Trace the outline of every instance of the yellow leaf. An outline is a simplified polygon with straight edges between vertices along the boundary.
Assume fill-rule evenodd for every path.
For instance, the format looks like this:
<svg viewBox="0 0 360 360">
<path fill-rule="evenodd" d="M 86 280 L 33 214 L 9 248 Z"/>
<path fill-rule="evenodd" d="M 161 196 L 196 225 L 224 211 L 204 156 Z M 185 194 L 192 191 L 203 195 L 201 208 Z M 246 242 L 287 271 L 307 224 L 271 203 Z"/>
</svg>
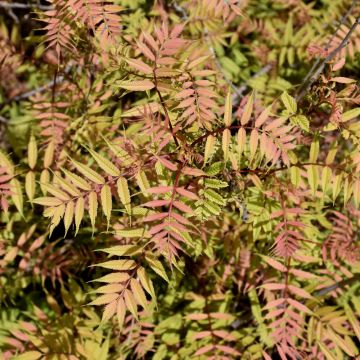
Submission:
<svg viewBox="0 0 360 360">
<path fill-rule="evenodd" d="M 223 132 L 222 139 L 222 149 L 223 151 L 225 163 L 227 161 L 229 153 L 229 149 L 230 141 L 231 134 L 229 129 L 225 129 Z"/>
<path fill-rule="evenodd" d="M 118 245 L 108 248 L 100 249 L 99 251 L 105 252 L 111 255 L 122 256 L 131 256 L 136 255 L 142 252 L 143 248 L 141 246 L 135 245 Z"/>
<path fill-rule="evenodd" d="M 322 171 L 321 180 L 321 186 L 324 193 L 325 194 L 327 190 L 331 180 L 332 176 L 332 171 L 330 167 L 326 166 L 325 166 Z"/>
<path fill-rule="evenodd" d="M 142 285 L 146 291 L 150 294 L 153 299 L 156 299 L 156 297 L 152 281 L 151 280 L 148 276 L 144 268 L 142 267 L 140 267 L 137 271 L 137 275 Z"/>
<path fill-rule="evenodd" d="M 135 299 L 139 305 L 141 305 L 144 309 L 148 309 L 148 305 L 146 297 L 144 292 L 141 286 L 138 281 L 133 278 L 130 281 L 131 289 Z"/>
<path fill-rule="evenodd" d="M 105 183 L 105 179 L 100 175 L 89 167 L 75 160 L 71 159 L 72 162 L 75 166 L 79 172 L 80 172 L 86 177 L 90 180 L 96 183 L 101 185 Z"/>
<path fill-rule="evenodd" d="M 110 217 L 111 219 L 112 203 L 111 190 L 109 185 L 106 184 L 102 187 L 101 192 L 101 202 L 103 211 L 105 216 L 106 216 L 108 225 L 109 227 Z"/>
<path fill-rule="evenodd" d="M 125 289 L 124 292 L 124 297 L 125 303 L 127 308 L 136 319 L 138 320 L 137 305 L 134 297 L 131 291 L 127 289 Z"/>
<path fill-rule="evenodd" d="M 128 280 L 129 278 L 129 274 L 125 272 L 118 272 L 114 273 L 108 274 L 104 276 L 93 281 L 97 282 L 114 283 L 123 282 Z"/>
<path fill-rule="evenodd" d="M 62 204 L 62 202 L 61 200 L 54 197 L 40 197 L 33 200 L 34 203 L 37 204 L 44 206 L 57 206 Z"/>
<path fill-rule="evenodd" d="M 117 309 L 117 300 L 115 299 L 110 303 L 105 306 L 103 313 L 101 322 L 103 323 L 107 321 L 111 318 L 112 318 L 115 313 L 116 313 Z"/>
<path fill-rule="evenodd" d="M 153 73 L 153 69 L 148 65 L 142 61 L 138 59 L 126 59 L 126 62 L 132 67 L 146 74 L 151 74 Z"/>
<path fill-rule="evenodd" d="M 106 294 L 99 297 L 87 305 L 101 305 L 108 304 L 117 299 L 120 296 L 116 293 L 112 293 L 114 294 Z"/>
<path fill-rule="evenodd" d="M 124 271 L 130 270 L 135 267 L 136 263 L 132 260 L 111 260 L 105 262 L 94 265 L 100 267 L 113 270 Z"/>
<path fill-rule="evenodd" d="M 207 138 L 206 141 L 204 155 L 204 164 L 206 164 L 212 154 L 214 150 L 215 144 L 215 138 L 214 136 L 210 134 Z"/>
<path fill-rule="evenodd" d="M 8 174 L 10 175 L 14 175 L 15 173 L 15 168 L 13 164 L 8 155 L 4 154 L 0 149 L 0 166 L 5 167 Z"/>
<path fill-rule="evenodd" d="M 36 141 L 35 137 L 32 135 L 31 134 L 30 139 L 28 145 L 28 163 L 30 168 L 33 169 L 35 168 L 37 160 L 38 153 Z"/>
<path fill-rule="evenodd" d="M 142 237 L 146 235 L 145 229 L 141 228 L 137 228 L 139 229 L 117 229 L 115 230 L 115 234 L 118 236 L 131 238 L 138 237 Z"/>
<path fill-rule="evenodd" d="M 307 171 L 308 179 L 312 195 L 315 196 L 317 190 L 318 184 L 318 170 L 317 166 L 313 165 L 311 165 L 307 167 Z"/>
<path fill-rule="evenodd" d="M 244 128 L 242 127 L 238 130 L 237 137 L 237 142 L 238 146 L 237 149 L 240 156 L 243 152 L 245 147 L 246 141 L 246 132 Z"/>
<path fill-rule="evenodd" d="M 246 125 L 249 121 L 250 120 L 253 109 L 254 101 L 254 91 L 253 91 L 250 96 L 245 106 L 240 122 L 241 120 L 241 125 Z"/>
<path fill-rule="evenodd" d="M 69 201 L 66 207 L 64 218 L 65 234 L 65 236 L 73 220 L 74 214 L 74 203 L 73 201 Z"/>
<path fill-rule="evenodd" d="M 45 169 L 41 172 L 40 179 L 40 187 L 43 194 L 46 195 L 47 191 L 46 190 L 43 186 L 43 184 L 45 184 L 49 183 L 50 179 L 50 175 L 49 170 Z"/>
<path fill-rule="evenodd" d="M 91 221 L 93 233 L 94 233 L 95 229 L 95 220 L 96 220 L 98 204 L 97 195 L 95 192 L 91 192 L 88 197 L 88 202 L 90 221 Z"/>
<path fill-rule="evenodd" d="M 61 188 L 67 192 L 72 196 L 77 197 L 81 195 L 81 192 L 70 182 L 66 180 L 60 176 L 56 174 L 54 175 L 54 179 L 61 187 Z"/>
<path fill-rule="evenodd" d="M 232 119 L 232 102 L 231 89 L 229 88 L 226 99 L 225 103 L 224 116 L 224 122 L 226 127 L 228 127 L 231 125 Z"/>
<path fill-rule="evenodd" d="M 50 236 L 55 228 L 60 222 L 63 216 L 64 216 L 65 208 L 65 204 L 61 204 L 54 209 L 53 215 L 51 220 L 50 229 Z"/>
<path fill-rule="evenodd" d="M 317 136 L 316 136 L 312 142 L 310 148 L 309 162 L 314 163 L 316 162 L 319 154 L 319 140 Z"/>
<path fill-rule="evenodd" d="M 128 184 L 126 178 L 122 177 L 120 177 L 117 182 L 117 189 L 119 197 L 121 202 L 125 207 L 125 208 L 129 215 L 131 212 L 131 206 L 130 193 L 128 188 Z"/>
<path fill-rule="evenodd" d="M 161 276 L 165 281 L 169 282 L 169 279 L 162 264 L 157 258 L 152 255 L 146 255 L 145 258 L 150 266 L 154 272 Z"/>
<path fill-rule="evenodd" d="M 21 186 L 20 182 L 15 178 L 14 178 L 10 180 L 11 192 L 11 197 L 13 201 L 14 204 L 21 215 L 23 214 L 23 198 Z"/>
<path fill-rule="evenodd" d="M 258 131 L 255 129 L 254 129 L 251 131 L 249 143 L 250 155 L 250 161 L 253 159 L 258 147 L 259 137 Z"/>
<path fill-rule="evenodd" d="M 46 192 L 48 192 L 55 197 L 63 201 L 67 201 L 70 200 L 70 196 L 52 184 L 46 183 L 47 184 L 42 184 L 42 185 Z"/>
<path fill-rule="evenodd" d="M 342 180 L 342 173 L 338 173 L 333 179 L 332 190 L 333 188 L 332 198 L 333 196 L 333 201 L 334 203 L 341 190 Z"/>
<path fill-rule="evenodd" d="M 124 318 L 125 320 L 126 306 L 124 300 L 121 298 L 120 298 L 117 303 L 117 317 L 120 330 L 123 328 Z"/>
<path fill-rule="evenodd" d="M 61 168 L 61 169 L 63 172 L 72 183 L 81 189 L 86 191 L 90 191 L 91 189 L 91 187 L 86 180 L 83 179 L 79 176 L 65 169 Z"/>
<path fill-rule="evenodd" d="M 26 175 L 25 182 L 25 187 L 26 193 L 30 201 L 31 201 L 34 199 L 36 187 L 35 174 L 33 171 L 29 171 Z"/>
<path fill-rule="evenodd" d="M 328 350 L 327 346 L 326 346 L 322 343 L 319 341 L 317 341 L 317 343 L 322 352 L 325 356 L 327 359 L 328 360 L 337 360 L 333 354 Z"/>
<path fill-rule="evenodd" d="M 329 326 L 327 329 L 327 332 L 329 336 L 334 342 L 337 345 L 347 354 L 351 357 L 355 357 L 356 351 L 356 347 L 354 350 L 353 347 L 340 336 L 335 333 Z"/>
<path fill-rule="evenodd" d="M 150 186 L 148 180 L 144 171 L 139 171 L 136 175 L 135 177 L 138 185 L 140 189 L 144 194 L 145 196 L 149 196 L 148 195 L 146 192 L 146 191 Z"/>
<path fill-rule="evenodd" d="M 104 157 L 100 155 L 91 149 L 89 149 L 89 151 L 102 170 L 103 170 L 108 174 L 115 177 L 120 175 L 120 172 L 118 168 L 110 161 Z"/>
<path fill-rule="evenodd" d="M 154 113 L 158 112 L 160 110 L 160 106 L 158 103 L 152 102 L 154 103 L 149 103 L 145 105 L 139 105 L 132 108 L 128 110 L 121 114 L 121 117 L 133 117 L 141 116 L 143 113 L 144 115 L 145 110 L 149 112 Z"/>
<path fill-rule="evenodd" d="M 142 80 L 138 81 L 123 81 L 119 83 L 119 87 L 127 90 L 134 91 L 144 91 L 153 89 L 156 86 L 149 80 Z"/>
<path fill-rule="evenodd" d="M 35 360 L 39 359 L 44 356 L 44 354 L 38 351 L 27 351 L 19 355 L 12 357 L 13 360 Z"/>
<path fill-rule="evenodd" d="M 76 236 L 79 230 L 80 224 L 84 215 L 84 202 L 85 202 L 83 197 L 79 197 L 77 200 L 75 208 L 75 223 L 76 229 L 75 236 Z"/>
<path fill-rule="evenodd" d="M 45 151 L 44 158 L 44 167 L 47 168 L 51 165 L 53 161 L 55 148 L 55 144 L 54 140 L 51 140 L 48 144 Z"/>
</svg>

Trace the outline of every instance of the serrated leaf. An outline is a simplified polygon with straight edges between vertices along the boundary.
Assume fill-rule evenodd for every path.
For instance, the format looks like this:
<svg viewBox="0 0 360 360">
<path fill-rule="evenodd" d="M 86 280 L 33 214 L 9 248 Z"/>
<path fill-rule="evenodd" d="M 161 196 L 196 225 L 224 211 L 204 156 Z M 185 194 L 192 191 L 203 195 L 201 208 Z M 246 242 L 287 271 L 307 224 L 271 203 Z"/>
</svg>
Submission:
<svg viewBox="0 0 360 360">
<path fill-rule="evenodd" d="M 281 96 L 281 99 L 285 107 L 291 115 L 297 112 L 297 105 L 296 100 L 292 97 L 286 92 L 283 92 Z"/>
<path fill-rule="evenodd" d="M 122 177 L 120 177 L 117 182 L 117 189 L 120 200 L 123 205 L 128 213 L 129 215 L 131 212 L 131 205 L 130 194 L 127 181 L 126 178 Z"/>
<path fill-rule="evenodd" d="M 139 320 L 138 319 L 137 305 L 133 294 L 130 290 L 126 289 L 125 289 L 124 293 L 124 297 L 125 303 L 127 308 L 135 318 L 135 319 Z"/>
<path fill-rule="evenodd" d="M 73 159 L 71 159 L 72 162 L 78 171 L 80 172 L 91 181 L 96 183 L 97 184 L 101 185 L 105 183 L 105 179 L 99 174 L 86 165 L 79 162 Z"/>
<path fill-rule="evenodd" d="M 95 225 L 97 213 L 98 205 L 97 194 L 93 191 L 89 193 L 88 198 L 88 208 L 93 234 L 95 230 Z"/>
<path fill-rule="evenodd" d="M 146 296 L 139 282 L 133 278 L 130 281 L 130 283 L 131 289 L 135 299 L 139 305 L 141 305 L 144 309 L 148 309 L 148 305 L 147 301 Z"/>
<path fill-rule="evenodd" d="M 152 270 L 159 275 L 166 281 L 169 282 L 169 279 L 164 268 L 162 264 L 158 259 L 151 255 L 146 255 L 145 258 Z"/>
<path fill-rule="evenodd" d="M 81 221 L 82 221 L 84 214 L 84 210 L 85 202 L 83 197 L 79 197 L 77 200 L 75 208 L 75 228 L 76 226 L 75 236 L 76 236 L 79 230 Z"/>
<path fill-rule="evenodd" d="M 136 263 L 132 260 L 112 260 L 104 262 L 97 264 L 93 265 L 95 266 L 113 270 L 121 271 L 125 271 L 133 269 L 136 265 Z"/>
<path fill-rule="evenodd" d="M 88 150 L 97 163 L 101 169 L 111 176 L 116 177 L 120 175 L 120 172 L 118 168 L 110 161 L 104 157 L 97 153 L 91 149 L 88 149 Z"/>
<path fill-rule="evenodd" d="M 231 88 L 229 88 L 226 98 L 225 102 L 224 115 L 224 122 L 226 127 L 228 127 L 231 125 L 232 121 L 232 103 Z"/>
<path fill-rule="evenodd" d="M 253 109 L 254 103 L 254 91 L 252 91 L 246 104 L 240 121 L 243 126 L 247 124 L 249 121 L 250 120 Z"/>
<path fill-rule="evenodd" d="M 107 227 L 109 227 L 109 225 L 111 217 L 112 205 L 112 201 L 111 190 L 109 185 L 106 184 L 102 187 L 100 195 L 103 212 L 107 220 Z"/>
</svg>

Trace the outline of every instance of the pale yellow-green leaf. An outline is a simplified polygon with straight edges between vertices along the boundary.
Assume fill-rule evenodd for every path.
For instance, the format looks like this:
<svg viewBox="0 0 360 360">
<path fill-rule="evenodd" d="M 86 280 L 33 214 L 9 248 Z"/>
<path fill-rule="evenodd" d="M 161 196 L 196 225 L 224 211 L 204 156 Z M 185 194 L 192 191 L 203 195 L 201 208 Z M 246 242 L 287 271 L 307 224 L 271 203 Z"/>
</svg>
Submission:
<svg viewBox="0 0 360 360">
<path fill-rule="evenodd" d="M 287 92 L 283 92 L 281 96 L 281 99 L 285 107 L 291 115 L 297 112 L 297 104 L 294 98 L 290 96 Z"/>
<path fill-rule="evenodd" d="M 107 321 L 115 315 L 117 308 L 117 300 L 115 300 L 105 306 L 102 316 L 102 318 L 101 322 L 103 323 Z"/>
<path fill-rule="evenodd" d="M 204 158 L 204 163 L 205 165 L 210 158 L 214 150 L 215 146 L 215 137 L 211 134 L 207 137 L 205 145 Z"/>
<path fill-rule="evenodd" d="M 128 289 L 127 288 L 124 292 L 124 297 L 125 303 L 127 308 L 135 318 L 136 319 L 138 320 L 138 316 L 137 307 L 136 301 L 132 292 Z"/>
<path fill-rule="evenodd" d="M 161 107 L 160 106 L 158 103 L 154 102 L 153 103 L 149 103 L 145 105 L 139 105 L 132 108 L 128 110 L 121 114 L 121 117 L 135 117 L 140 116 L 146 112 L 144 111 L 147 111 L 151 113 L 155 113 L 159 111 Z"/>
<path fill-rule="evenodd" d="M 295 166 L 291 166 L 290 171 L 291 183 L 296 187 L 298 187 L 300 183 L 301 178 L 300 174 L 300 170 L 299 167 Z"/>
<path fill-rule="evenodd" d="M 35 168 L 37 160 L 38 154 L 37 145 L 36 141 L 35 136 L 31 135 L 29 140 L 28 147 L 28 163 L 30 168 L 33 169 Z"/>
<path fill-rule="evenodd" d="M 120 177 L 117 182 L 117 189 L 119 197 L 121 202 L 125 207 L 126 210 L 130 215 L 131 211 L 131 205 L 130 194 L 127 181 L 126 178 L 122 177 Z"/>
<path fill-rule="evenodd" d="M 38 351 L 27 351 L 19 355 L 17 355 L 12 357 L 12 360 L 35 360 L 39 359 L 44 356 L 44 354 Z"/>
<path fill-rule="evenodd" d="M 153 89 L 155 85 L 154 84 L 154 83 L 149 80 L 138 80 L 133 81 L 123 81 L 118 84 L 119 87 L 127 90 L 134 91 L 144 91 Z"/>
<path fill-rule="evenodd" d="M 310 186 L 311 192 L 313 196 L 315 195 L 317 190 L 319 177 L 318 174 L 318 170 L 317 166 L 313 165 L 309 165 L 307 168 L 308 181 Z"/>
<path fill-rule="evenodd" d="M 105 262 L 94 265 L 95 266 L 101 267 L 113 270 L 121 271 L 125 271 L 130 270 L 136 266 L 136 263 L 132 260 L 111 260 Z"/>
<path fill-rule="evenodd" d="M 246 142 L 246 132 L 244 128 L 242 127 L 238 130 L 237 137 L 237 150 L 239 155 L 241 155 L 243 152 L 245 148 Z"/>
<path fill-rule="evenodd" d="M 95 300 L 88 304 L 89 305 L 101 305 L 108 304 L 117 299 L 120 296 L 116 293 L 112 293 L 114 294 L 107 294 L 97 297 Z"/>
<path fill-rule="evenodd" d="M 14 178 L 10 180 L 11 192 L 11 197 L 12 199 L 14 204 L 21 215 L 23 214 L 23 196 L 20 182 L 15 178 Z"/>
<path fill-rule="evenodd" d="M 159 275 L 166 281 L 169 282 L 169 279 L 164 268 L 162 264 L 157 258 L 152 255 L 146 255 L 145 258 L 152 270 Z"/>
<path fill-rule="evenodd" d="M 95 293 L 106 294 L 113 293 L 117 293 L 121 292 L 124 288 L 124 286 L 123 284 L 115 283 L 109 283 L 111 284 L 104 285 L 100 287 L 93 291 L 91 292 Z"/>
<path fill-rule="evenodd" d="M 128 238 L 142 237 L 146 235 L 145 229 L 141 228 L 137 228 L 139 229 L 116 229 L 115 232 L 116 235 L 121 237 Z"/>
<path fill-rule="evenodd" d="M 131 289 L 135 299 L 139 305 L 146 309 L 148 308 L 148 304 L 145 293 L 144 292 L 139 282 L 133 278 L 130 281 Z"/>
<path fill-rule="evenodd" d="M 231 134 L 229 129 L 225 129 L 223 132 L 222 137 L 222 148 L 224 156 L 225 163 L 228 159 L 229 151 L 230 140 Z"/>
<path fill-rule="evenodd" d="M 120 175 L 120 172 L 118 168 L 110 161 L 104 157 L 97 153 L 91 149 L 89 149 L 89 151 L 102 170 L 103 170 L 108 174 L 115 177 Z"/>
<path fill-rule="evenodd" d="M 316 136 L 312 142 L 310 147 L 309 162 L 311 163 L 315 163 L 317 160 L 319 153 L 319 140 L 317 136 Z"/>
<path fill-rule="evenodd" d="M 25 190 L 28 198 L 31 202 L 34 198 L 36 189 L 36 183 L 35 174 L 33 171 L 29 171 L 26 175 L 25 180 Z"/>
<path fill-rule="evenodd" d="M 333 176 L 332 190 L 333 188 L 332 195 L 333 202 L 335 202 L 335 201 L 339 194 L 341 190 L 342 183 L 343 177 L 341 172 L 334 177 Z"/>
<path fill-rule="evenodd" d="M 141 253 L 143 248 L 141 246 L 135 245 L 118 245 L 108 248 L 100 249 L 99 251 L 105 252 L 111 255 L 122 256 L 131 256 L 136 255 Z"/>
<path fill-rule="evenodd" d="M 105 184 L 102 188 L 101 191 L 101 195 L 100 193 L 102 207 L 104 214 L 107 219 L 108 227 L 110 222 L 112 207 L 112 201 L 111 190 L 109 185 Z"/>
<path fill-rule="evenodd" d="M 140 267 L 137 271 L 137 275 L 142 285 L 146 291 L 150 294 L 153 299 L 156 299 L 155 291 L 151 280 L 148 276 L 144 268 L 142 267 Z"/>
<path fill-rule="evenodd" d="M 104 276 L 93 281 L 97 282 L 114 283 L 127 281 L 129 278 L 129 274 L 125 272 L 117 272 L 109 274 L 108 274 Z"/>
<path fill-rule="evenodd" d="M 105 183 L 105 179 L 99 174 L 86 165 L 79 162 L 73 159 L 71 159 L 72 162 L 77 170 L 80 172 L 91 181 L 96 182 L 94 183 L 99 184 L 101 185 Z"/>
<path fill-rule="evenodd" d="M 63 200 L 61 201 L 66 201 L 70 200 L 70 199 L 69 195 L 60 189 L 53 185 L 49 183 L 45 183 L 47 184 L 42 184 L 42 185 L 46 192 L 50 193 L 52 195 L 58 199 Z"/>
<path fill-rule="evenodd" d="M 341 113 L 340 121 L 342 122 L 346 122 L 355 118 L 359 116 L 360 116 L 360 107 L 358 107 L 347 111 L 342 114 Z"/>
<path fill-rule="evenodd" d="M 49 168 L 52 163 L 54 158 L 55 144 L 54 140 L 51 140 L 48 144 L 45 151 L 44 158 L 44 168 Z"/>
<path fill-rule="evenodd" d="M 232 101 L 231 88 L 229 88 L 225 102 L 224 115 L 224 122 L 226 127 L 228 127 L 231 125 L 232 121 Z"/>
<path fill-rule="evenodd" d="M 95 231 L 95 224 L 97 213 L 98 204 L 97 195 L 95 192 L 91 192 L 88 196 L 88 209 L 91 223 L 93 232 Z"/>
<path fill-rule="evenodd" d="M 63 203 L 62 200 L 58 199 L 54 197 L 40 197 L 33 200 L 34 203 L 37 204 L 44 206 L 57 206 L 62 204 Z"/>
<path fill-rule="evenodd" d="M 85 180 L 79 176 L 63 168 L 60 169 L 63 171 L 63 172 L 72 183 L 79 188 L 86 191 L 90 191 L 91 189 L 91 187 L 86 180 Z"/>
<path fill-rule="evenodd" d="M 120 298 L 117 303 L 117 316 L 118 324 L 120 329 L 120 331 L 123 327 L 126 311 L 126 306 L 124 300 L 121 298 Z"/>
<path fill-rule="evenodd" d="M 324 193 L 324 195 L 329 187 L 330 182 L 332 177 L 332 171 L 330 167 L 326 166 L 322 168 L 321 182 L 321 186 Z"/>
<path fill-rule="evenodd" d="M 43 194 L 46 195 L 47 193 L 46 189 L 44 188 L 42 184 L 45 184 L 49 183 L 50 179 L 50 174 L 49 170 L 45 169 L 41 172 L 40 177 L 40 187 Z"/>
<path fill-rule="evenodd" d="M 80 196 L 77 200 L 76 202 L 75 211 L 75 225 L 76 229 L 75 236 L 76 236 L 79 230 L 81 222 L 83 218 L 84 214 L 84 210 L 85 202 L 84 198 Z"/>
<path fill-rule="evenodd" d="M 355 357 L 356 352 L 356 348 L 354 348 L 350 342 L 344 340 L 341 336 L 337 335 L 329 326 L 327 329 L 327 332 L 329 336 L 345 353 L 351 357 Z"/>
<path fill-rule="evenodd" d="M 74 203 L 73 201 L 69 201 L 67 204 L 64 216 L 65 236 L 73 220 L 74 214 Z"/>
<path fill-rule="evenodd" d="M 139 171 L 138 173 L 137 171 L 136 177 L 135 175 L 136 181 L 140 189 L 144 194 L 145 192 L 145 196 L 148 196 L 148 194 L 146 194 L 146 191 L 150 186 L 149 182 L 144 171 Z"/>
<path fill-rule="evenodd" d="M 0 166 L 6 168 L 7 173 L 10 175 L 14 175 L 15 173 L 15 169 L 14 165 L 7 154 L 3 153 L 0 149 Z"/>
<path fill-rule="evenodd" d="M 254 92 L 253 90 L 244 108 L 243 114 L 242 115 L 240 121 L 243 126 L 247 124 L 249 121 L 250 120 L 253 109 L 254 101 Z"/>
<path fill-rule="evenodd" d="M 71 195 L 71 196 L 76 197 L 81 195 L 81 192 L 69 181 L 56 174 L 55 173 L 54 178 L 61 188 Z"/>
</svg>

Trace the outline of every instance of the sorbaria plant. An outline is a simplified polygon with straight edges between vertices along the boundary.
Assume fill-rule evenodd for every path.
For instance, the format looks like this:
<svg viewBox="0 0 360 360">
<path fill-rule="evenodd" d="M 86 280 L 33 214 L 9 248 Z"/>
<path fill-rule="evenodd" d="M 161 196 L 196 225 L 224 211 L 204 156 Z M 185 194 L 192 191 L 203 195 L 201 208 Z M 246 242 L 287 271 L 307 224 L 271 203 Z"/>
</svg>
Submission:
<svg viewBox="0 0 360 360">
<path fill-rule="evenodd" d="M 302 0 L 171 0 L 54 0 L 30 3 L 0 2 L 0 132 L 2 136 L 0 158 L 0 303 L 0 358 L 24 360 L 43 359 L 312 359 L 316 360 L 355 359 L 360 353 L 360 251 L 360 92 L 357 76 L 360 72 L 360 8 L 357 1 L 337 0 L 308 1 Z"/>
</svg>

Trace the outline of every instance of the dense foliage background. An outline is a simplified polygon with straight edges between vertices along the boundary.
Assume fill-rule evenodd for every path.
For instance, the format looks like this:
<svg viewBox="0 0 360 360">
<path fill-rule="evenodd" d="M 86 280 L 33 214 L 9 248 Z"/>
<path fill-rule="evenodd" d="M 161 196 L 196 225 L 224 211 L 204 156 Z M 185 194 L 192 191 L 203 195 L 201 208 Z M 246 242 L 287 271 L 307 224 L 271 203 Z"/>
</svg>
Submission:
<svg viewBox="0 0 360 360">
<path fill-rule="evenodd" d="M 358 83 L 360 68 L 360 2 L 343 0 L 104 0 L 42 0 L 31 2 L 0 1 L 0 359 L 263 359 L 355 359 L 360 353 L 359 247 L 360 161 L 360 93 Z"/>
</svg>

